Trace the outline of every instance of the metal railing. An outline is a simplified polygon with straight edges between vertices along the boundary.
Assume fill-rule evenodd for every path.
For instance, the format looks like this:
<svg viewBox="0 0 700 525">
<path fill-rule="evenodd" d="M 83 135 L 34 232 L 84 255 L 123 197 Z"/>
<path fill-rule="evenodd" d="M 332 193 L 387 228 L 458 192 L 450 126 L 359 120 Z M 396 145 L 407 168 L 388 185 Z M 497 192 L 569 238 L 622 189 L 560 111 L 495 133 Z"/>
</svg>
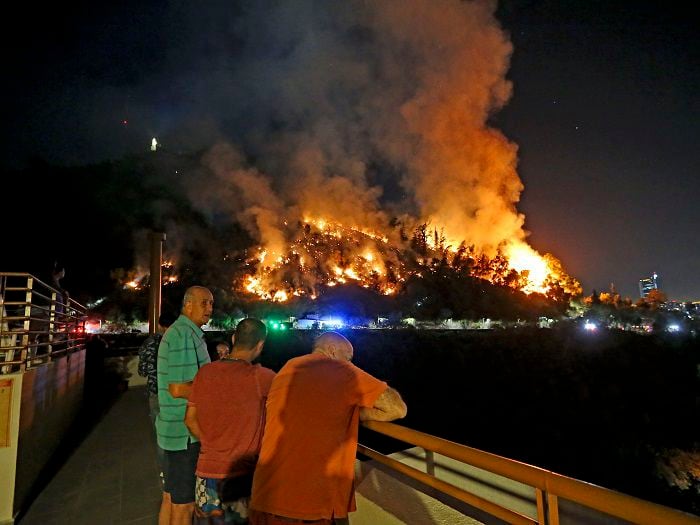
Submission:
<svg viewBox="0 0 700 525">
<path fill-rule="evenodd" d="M 28 273 L 0 272 L 0 375 L 21 371 L 47 363 L 56 358 L 84 348 L 86 308 L 63 292 L 55 289 Z"/>
<path fill-rule="evenodd" d="M 636 524 L 700 525 L 700 518 L 669 508 L 533 466 L 456 443 L 391 423 L 370 421 L 362 423 L 365 427 L 384 435 L 424 449 L 426 453 L 426 473 L 362 445 L 358 445 L 358 452 L 413 479 L 509 523 L 516 524 L 525 524 L 559 525 L 559 498 L 574 502 L 581 505 Z M 533 487 L 536 496 L 537 518 L 533 518 L 476 495 L 436 477 L 433 459 L 434 452 L 460 462 Z"/>
</svg>

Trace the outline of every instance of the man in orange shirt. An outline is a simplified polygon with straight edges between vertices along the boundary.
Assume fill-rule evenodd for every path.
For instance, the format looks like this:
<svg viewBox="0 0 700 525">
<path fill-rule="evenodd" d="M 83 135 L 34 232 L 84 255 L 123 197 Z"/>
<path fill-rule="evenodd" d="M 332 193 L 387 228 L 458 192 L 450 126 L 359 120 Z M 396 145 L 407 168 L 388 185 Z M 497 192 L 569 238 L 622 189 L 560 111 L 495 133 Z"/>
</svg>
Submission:
<svg viewBox="0 0 700 525">
<path fill-rule="evenodd" d="M 348 512 L 355 511 L 354 486 L 354 472 L 359 420 L 391 421 L 406 416 L 406 406 L 397 391 L 352 364 L 353 348 L 350 342 L 338 333 L 328 332 L 316 339 L 312 353 L 288 361 L 274 379 L 268 396 L 266 426 L 261 450 L 253 481 L 250 518 L 251 525 L 286 525 L 298 523 L 332 524 L 347 523 Z"/>
</svg>

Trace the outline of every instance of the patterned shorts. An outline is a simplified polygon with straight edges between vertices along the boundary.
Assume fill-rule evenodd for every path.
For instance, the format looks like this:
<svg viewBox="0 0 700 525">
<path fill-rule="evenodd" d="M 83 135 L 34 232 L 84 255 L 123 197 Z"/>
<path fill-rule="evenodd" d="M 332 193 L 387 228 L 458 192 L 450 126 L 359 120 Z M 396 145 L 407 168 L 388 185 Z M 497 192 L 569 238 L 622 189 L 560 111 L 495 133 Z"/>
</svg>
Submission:
<svg viewBox="0 0 700 525">
<path fill-rule="evenodd" d="M 248 524 L 248 510 L 249 498 L 242 498 L 232 502 L 222 502 L 220 498 L 218 488 L 221 480 L 210 478 L 202 478 L 197 476 L 196 480 L 195 499 L 196 507 L 195 512 L 196 518 L 208 518 L 208 523 L 217 525 L 222 524 Z"/>
</svg>

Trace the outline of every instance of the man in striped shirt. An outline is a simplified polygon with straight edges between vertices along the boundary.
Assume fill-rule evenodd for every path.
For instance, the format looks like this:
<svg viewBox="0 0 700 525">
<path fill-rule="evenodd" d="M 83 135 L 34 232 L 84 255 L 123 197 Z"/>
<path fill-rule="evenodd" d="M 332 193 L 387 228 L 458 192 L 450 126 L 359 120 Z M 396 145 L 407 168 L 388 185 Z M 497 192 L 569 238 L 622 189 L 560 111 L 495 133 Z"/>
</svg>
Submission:
<svg viewBox="0 0 700 525">
<path fill-rule="evenodd" d="M 191 524 L 195 495 L 195 472 L 199 451 L 199 442 L 189 431 L 184 422 L 187 403 L 193 379 L 200 367 L 210 362 L 201 326 L 209 322 L 213 307 L 213 295 L 208 289 L 200 286 L 192 286 L 185 293 L 180 317 L 166 330 L 158 349 L 157 379 L 160 410 L 156 423 L 158 446 L 164 450 L 164 493 L 159 516 L 159 525 L 169 525 Z"/>
</svg>

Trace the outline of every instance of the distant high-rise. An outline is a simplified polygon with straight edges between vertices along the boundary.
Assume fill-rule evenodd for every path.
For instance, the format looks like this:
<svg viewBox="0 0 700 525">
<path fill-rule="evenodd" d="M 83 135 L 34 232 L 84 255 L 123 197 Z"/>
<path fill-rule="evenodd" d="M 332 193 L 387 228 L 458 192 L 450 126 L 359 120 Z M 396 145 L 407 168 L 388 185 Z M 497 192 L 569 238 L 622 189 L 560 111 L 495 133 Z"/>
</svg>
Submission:
<svg viewBox="0 0 700 525">
<path fill-rule="evenodd" d="M 661 289 L 661 278 L 657 273 L 653 273 L 652 277 L 641 279 L 640 278 L 639 285 L 640 298 L 646 298 L 649 292 L 654 289 L 659 290 Z"/>
</svg>

